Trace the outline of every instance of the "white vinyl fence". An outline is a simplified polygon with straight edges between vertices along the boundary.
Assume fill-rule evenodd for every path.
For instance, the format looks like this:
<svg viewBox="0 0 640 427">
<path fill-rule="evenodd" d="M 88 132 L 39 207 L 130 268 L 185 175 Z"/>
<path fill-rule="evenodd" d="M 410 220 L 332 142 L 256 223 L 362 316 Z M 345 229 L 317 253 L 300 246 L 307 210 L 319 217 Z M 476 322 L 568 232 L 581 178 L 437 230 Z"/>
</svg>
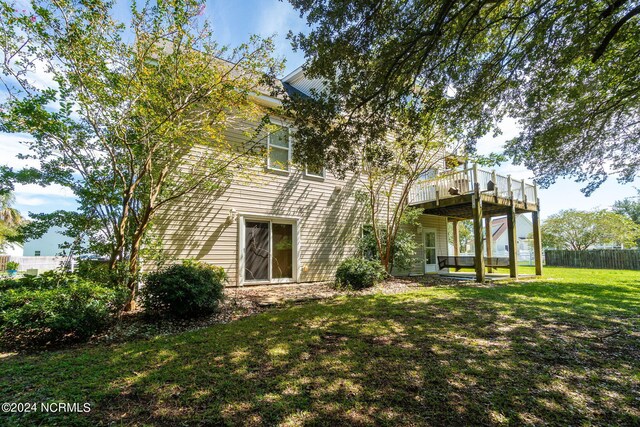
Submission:
<svg viewBox="0 0 640 427">
<path fill-rule="evenodd" d="M 58 256 L 10 256 L 8 260 L 20 263 L 19 264 L 18 271 L 23 272 L 34 269 L 39 273 L 59 268 L 67 259 L 66 257 Z"/>
</svg>

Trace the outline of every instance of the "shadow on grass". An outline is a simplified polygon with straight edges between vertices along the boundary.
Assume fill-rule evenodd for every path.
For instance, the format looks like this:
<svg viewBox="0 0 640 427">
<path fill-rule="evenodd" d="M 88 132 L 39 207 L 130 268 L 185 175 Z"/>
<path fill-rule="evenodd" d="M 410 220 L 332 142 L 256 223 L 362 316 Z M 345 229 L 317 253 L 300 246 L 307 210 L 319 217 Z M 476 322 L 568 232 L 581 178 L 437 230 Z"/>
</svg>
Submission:
<svg viewBox="0 0 640 427">
<path fill-rule="evenodd" d="M 8 418 L 9 424 L 53 423 L 74 424 L 112 423 L 170 425 L 234 424 L 251 425 L 455 425 L 476 424 L 630 425 L 640 423 L 637 405 L 639 396 L 638 289 L 631 286 L 535 283 L 483 288 L 468 286 L 427 289 L 403 295 L 345 298 L 276 310 L 229 324 L 178 335 L 119 345 L 9 358 L 0 362 L 0 395 L 3 401 L 38 402 L 55 401 L 92 403 L 91 414 L 46 415 L 40 412 Z M 603 340 L 596 337 L 616 328 L 622 331 Z"/>
</svg>

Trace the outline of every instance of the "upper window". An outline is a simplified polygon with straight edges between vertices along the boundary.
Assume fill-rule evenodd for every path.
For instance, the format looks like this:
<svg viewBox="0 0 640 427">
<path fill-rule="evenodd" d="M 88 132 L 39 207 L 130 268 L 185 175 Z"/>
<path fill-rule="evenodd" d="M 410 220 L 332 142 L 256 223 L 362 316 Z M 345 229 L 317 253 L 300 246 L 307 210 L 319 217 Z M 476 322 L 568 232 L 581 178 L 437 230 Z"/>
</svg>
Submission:
<svg viewBox="0 0 640 427">
<path fill-rule="evenodd" d="M 268 156 L 267 165 L 269 169 L 284 171 L 289 171 L 289 167 L 291 158 L 291 148 L 290 133 L 288 127 L 282 127 L 268 135 L 267 144 L 268 142 Z"/>
<path fill-rule="evenodd" d="M 420 174 L 419 179 L 420 180 L 430 180 L 434 178 L 439 174 L 439 170 L 435 168 L 431 168 Z"/>
<path fill-rule="evenodd" d="M 307 165 L 305 169 L 305 175 L 309 177 L 320 178 L 325 178 L 325 171 L 324 167 L 320 166 L 321 167 L 315 166 Z"/>
</svg>

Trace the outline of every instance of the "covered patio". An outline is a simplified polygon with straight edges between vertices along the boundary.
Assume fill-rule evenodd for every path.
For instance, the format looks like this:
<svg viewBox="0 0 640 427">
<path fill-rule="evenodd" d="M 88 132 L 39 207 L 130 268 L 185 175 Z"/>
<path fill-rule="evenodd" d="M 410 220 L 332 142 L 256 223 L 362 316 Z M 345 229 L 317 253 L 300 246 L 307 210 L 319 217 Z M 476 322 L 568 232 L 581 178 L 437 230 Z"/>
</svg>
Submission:
<svg viewBox="0 0 640 427">
<path fill-rule="evenodd" d="M 516 224 L 516 214 L 531 213 L 533 226 L 533 244 L 536 276 L 542 275 L 542 255 L 540 225 L 540 202 L 537 196 L 537 187 L 522 180 L 517 180 L 492 172 L 480 170 L 476 165 L 444 174 L 433 179 L 418 181 L 412 189 L 409 204 L 422 209 L 424 214 L 444 216 L 453 224 L 453 256 L 439 257 L 439 269 L 448 268 L 474 268 L 476 280 L 482 284 L 488 278 L 493 278 L 498 267 L 508 267 L 508 277 L 518 278 L 518 270 Z M 492 238 L 483 239 L 483 226 L 487 236 L 492 236 L 491 219 L 498 216 L 507 216 L 508 248 L 508 258 L 497 258 L 493 256 Z M 459 245 L 459 221 L 473 220 L 474 256 L 461 257 Z M 462 273 L 447 273 L 457 275 Z"/>
</svg>

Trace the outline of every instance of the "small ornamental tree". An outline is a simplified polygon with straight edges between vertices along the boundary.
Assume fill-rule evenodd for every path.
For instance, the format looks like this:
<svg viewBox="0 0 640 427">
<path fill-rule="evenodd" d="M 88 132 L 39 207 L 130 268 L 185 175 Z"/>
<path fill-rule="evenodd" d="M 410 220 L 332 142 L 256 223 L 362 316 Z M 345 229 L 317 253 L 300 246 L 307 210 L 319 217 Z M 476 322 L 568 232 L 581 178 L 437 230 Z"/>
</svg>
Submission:
<svg viewBox="0 0 640 427">
<path fill-rule="evenodd" d="M 224 130 L 233 122 L 265 120 L 265 113 L 250 99 L 255 92 L 268 89 L 281 65 L 272 59 L 273 44 L 270 39 L 251 38 L 251 43 L 231 49 L 217 45 L 209 25 L 201 15 L 204 6 L 193 0 L 179 1 L 131 3 L 129 22 L 116 21 L 112 12 L 113 3 L 100 0 L 89 2 L 52 2 L 33 0 L 28 11 L 2 0 L 0 6 L 1 81 L 8 95 L 0 113 L 0 131 L 27 134 L 33 138 L 25 143 L 24 155 L 39 161 L 39 167 L 17 171 L 4 169 L 5 176 L 22 183 L 57 184 L 72 189 L 77 199 L 78 211 L 34 216 L 36 221 L 26 230 L 37 236 L 53 224 L 65 226 L 76 243 L 88 242 L 88 251 L 109 255 L 109 269 L 124 273 L 118 277 L 130 288 L 130 300 L 134 296 L 140 265 L 140 256 L 157 212 L 170 203 L 199 189 L 215 189 L 252 164 L 257 156 L 249 156 L 262 145 L 257 136 L 261 127 L 244 129 L 250 141 L 245 147 L 231 147 L 224 137 Z M 52 81 L 43 85 L 34 73 L 47 71 Z"/>
<path fill-rule="evenodd" d="M 361 112 L 351 115 L 344 114 L 344 106 L 339 95 L 329 92 L 315 93 L 310 97 L 293 96 L 285 101 L 286 114 L 293 119 L 298 150 L 293 155 L 301 164 L 324 165 L 341 177 L 348 173 L 355 173 L 364 190 L 358 193 L 358 201 L 367 207 L 367 222 L 371 228 L 378 258 L 388 273 L 393 268 L 395 242 L 403 224 L 414 223 L 418 215 L 408 212 L 411 187 L 428 171 L 441 168 L 448 151 L 454 148 L 451 139 L 442 131 L 437 110 L 430 115 L 414 115 L 409 109 L 397 108 Z M 349 140 L 350 144 L 342 143 Z"/>
<path fill-rule="evenodd" d="M 458 228 L 459 239 L 458 246 L 461 252 L 466 252 L 467 248 L 470 248 L 474 242 L 473 225 L 473 221 L 468 220 L 458 221 Z M 453 223 L 448 222 L 447 226 L 448 228 L 448 240 L 453 246 L 454 242 Z"/>
<path fill-rule="evenodd" d="M 403 242 L 407 243 L 407 236 L 403 236 L 402 225 L 415 226 L 421 211 L 409 207 L 410 189 L 428 171 L 439 167 L 444 161 L 447 139 L 432 122 L 415 133 L 408 131 L 406 124 L 400 123 L 397 129 L 405 132 L 393 132 L 387 137 L 382 137 L 376 141 L 366 141 L 361 150 L 360 156 L 359 178 L 365 189 L 365 202 L 368 208 L 368 219 L 376 245 L 379 259 L 387 272 L 391 272 L 394 264 L 399 268 L 406 269 L 410 267 L 411 253 L 400 256 L 397 239 L 401 237 Z"/>
</svg>

